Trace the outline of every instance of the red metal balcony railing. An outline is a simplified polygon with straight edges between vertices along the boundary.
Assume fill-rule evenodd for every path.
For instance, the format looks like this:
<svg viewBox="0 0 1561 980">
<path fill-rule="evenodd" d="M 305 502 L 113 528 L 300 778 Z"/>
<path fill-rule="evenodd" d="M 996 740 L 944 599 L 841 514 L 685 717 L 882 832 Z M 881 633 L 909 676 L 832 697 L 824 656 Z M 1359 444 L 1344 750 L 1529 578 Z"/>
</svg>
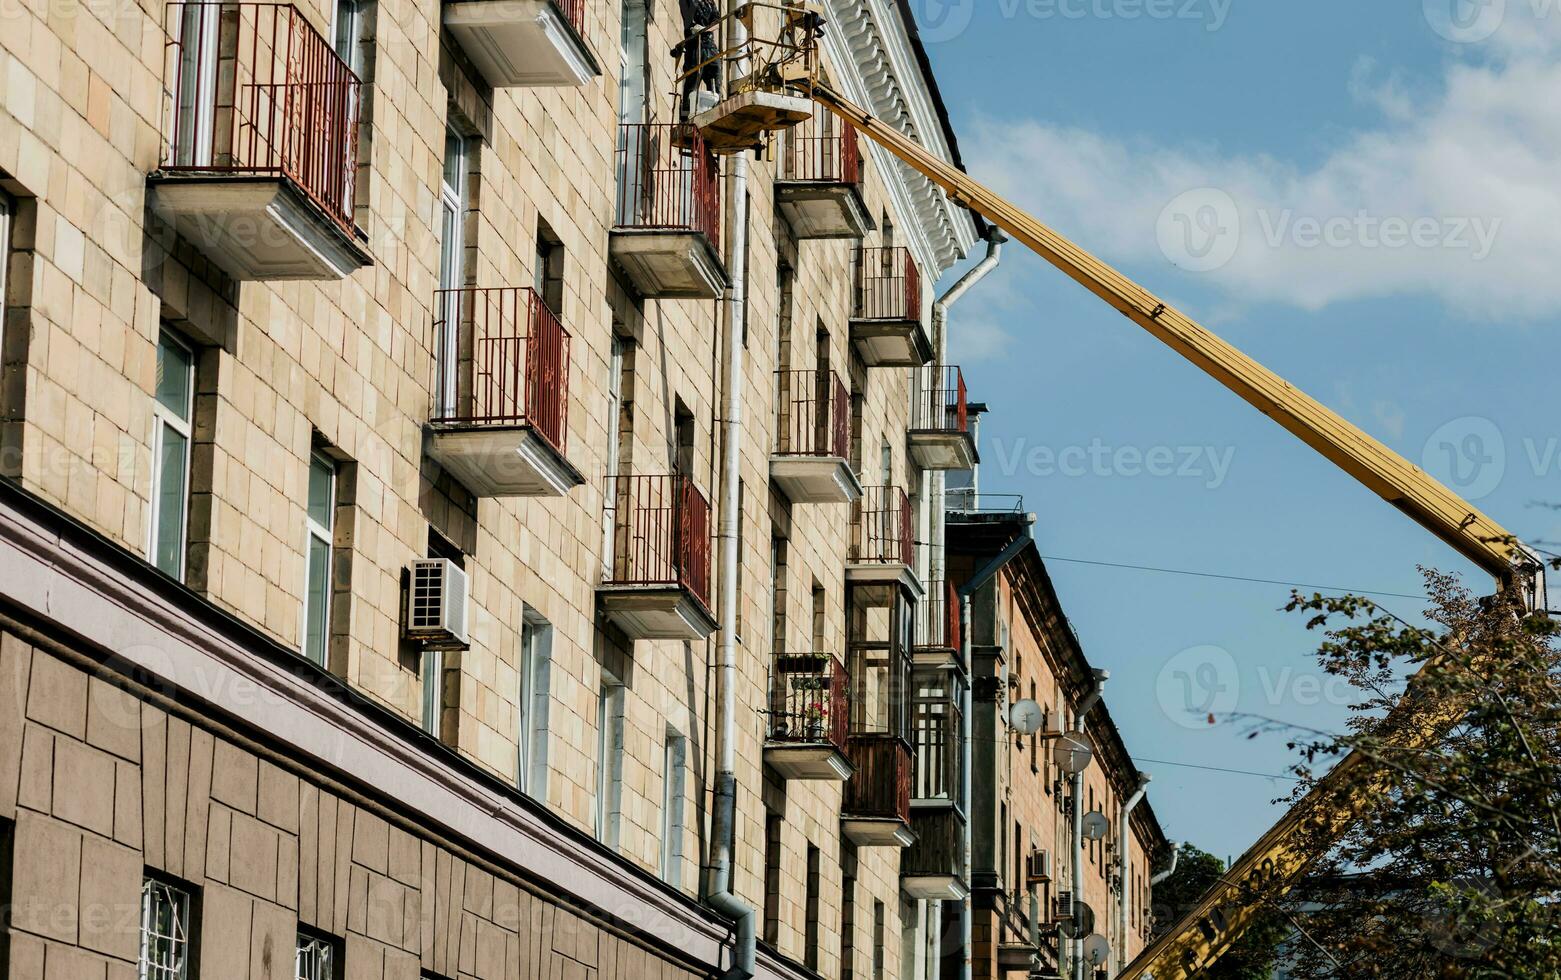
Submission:
<svg viewBox="0 0 1561 980">
<path fill-rule="evenodd" d="M 435 405 L 431 422 L 457 424 L 531 425 L 561 454 L 567 447 L 568 376 L 570 336 L 538 293 L 528 287 L 438 289 L 435 294 L 433 332 Z"/>
<path fill-rule="evenodd" d="M 778 654 L 775 658 L 772 681 L 768 739 L 774 742 L 807 743 L 829 743 L 842 750 L 846 748 L 850 719 L 848 674 L 838 658 L 828 653 Z"/>
<path fill-rule="evenodd" d="M 288 180 L 348 233 L 354 233 L 353 190 L 356 169 L 360 81 L 296 7 L 288 4 L 248 3 L 173 3 L 168 6 L 167 47 L 172 88 L 166 151 L 162 166 L 164 172 L 278 176 Z"/>
<path fill-rule="evenodd" d="M 919 270 L 908 249 L 903 247 L 859 248 L 856 265 L 853 318 L 868 320 L 920 320 L 922 315 L 922 294 Z"/>
<path fill-rule="evenodd" d="M 853 504 L 853 531 L 850 557 L 853 562 L 912 564 L 914 560 L 914 547 L 912 509 L 905 491 L 897 486 L 865 487 L 862 497 Z"/>
<path fill-rule="evenodd" d="M 854 776 L 846 782 L 842 810 L 844 814 L 879 817 L 894 817 L 909 823 L 912 782 L 912 756 L 909 747 L 899 737 L 854 735 L 848 740 L 847 757 L 857 770 Z"/>
<path fill-rule="evenodd" d="M 617 157 L 617 192 L 615 224 L 621 229 L 689 231 L 704 233 L 713 247 L 719 248 L 721 216 L 719 178 L 719 165 L 695 127 L 688 124 L 623 124 L 620 129 Z"/>
<path fill-rule="evenodd" d="M 800 124 L 788 133 L 780 167 L 779 179 L 786 181 L 856 185 L 861 181 L 861 156 L 859 140 L 855 128 L 832 118 L 826 119 L 816 115 L 813 120 Z"/>
<path fill-rule="evenodd" d="M 575 31 L 583 36 L 585 31 L 584 19 L 586 0 L 550 0 L 567 21 L 574 27 Z"/>
<path fill-rule="evenodd" d="M 850 399 L 845 383 L 832 371 L 824 370 L 777 371 L 778 437 L 777 452 L 782 455 L 848 458 L 850 450 Z"/>
<path fill-rule="evenodd" d="M 711 568 L 710 546 L 711 522 L 709 503 L 690 478 L 680 475 L 662 476 L 623 476 L 609 478 L 606 490 L 614 507 L 613 550 L 611 576 L 605 584 L 643 586 L 682 586 L 708 609 Z"/>
<path fill-rule="evenodd" d="M 938 371 L 929 372 L 933 385 L 917 392 L 912 413 L 910 430 L 925 432 L 968 433 L 968 393 L 961 369 L 956 366 L 947 366 Z"/>
<path fill-rule="evenodd" d="M 952 583 L 934 580 L 928 583 L 925 597 L 919 605 L 920 623 L 915 642 L 916 647 L 924 649 L 948 649 L 957 650 L 961 649 L 960 609 L 957 593 Z"/>
</svg>

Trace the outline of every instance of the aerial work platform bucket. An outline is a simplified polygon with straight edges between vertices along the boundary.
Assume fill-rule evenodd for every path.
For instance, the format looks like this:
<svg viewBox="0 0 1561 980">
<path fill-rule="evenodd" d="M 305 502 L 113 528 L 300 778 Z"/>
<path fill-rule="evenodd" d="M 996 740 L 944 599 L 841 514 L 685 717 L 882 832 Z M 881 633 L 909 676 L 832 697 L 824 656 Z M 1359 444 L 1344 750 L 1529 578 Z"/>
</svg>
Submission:
<svg viewBox="0 0 1561 980">
<path fill-rule="evenodd" d="M 812 118 L 815 110 L 810 91 L 818 76 L 818 42 L 824 22 L 819 3 L 807 2 L 746 3 L 731 14 L 693 30 L 677 48 L 676 53 L 698 52 L 685 60 L 686 69 L 677 79 L 690 114 L 688 119 L 714 153 L 728 155 L 764 147 L 771 133 L 787 130 Z M 712 106 L 701 107 L 714 94 L 706 87 L 713 75 L 731 77 L 727 96 Z M 740 25 L 742 40 L 721 46 L 729 27 Z"/>
</svg>

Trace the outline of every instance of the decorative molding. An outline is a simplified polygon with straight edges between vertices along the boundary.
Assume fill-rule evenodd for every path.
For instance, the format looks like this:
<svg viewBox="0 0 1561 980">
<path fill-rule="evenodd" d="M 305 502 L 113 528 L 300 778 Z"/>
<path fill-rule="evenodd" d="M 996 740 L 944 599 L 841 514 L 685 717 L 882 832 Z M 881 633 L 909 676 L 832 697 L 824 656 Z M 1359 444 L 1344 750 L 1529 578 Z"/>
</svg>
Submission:
<svg viewBox="0 0 1561 980">
<path fill-rule="evenodd" d="M 831 29 L 824 34 L 833 84 L 847 96 L 946 160 L 953 160 L 932 92 L 919 66 L 910 35 L 897 10 L 888 0 L 828 0 Z M 964 208 L 954 205 L 940 189 L 882 148 L 868 141 L 870 156 L 882 177 L 897 213 L 914 219 L 913 226 L 901 229 L 922 268 L 937 273 L 928 277 L 934 280 L 968 253 L 977 240 L 974 220 Z"/>
</svg>

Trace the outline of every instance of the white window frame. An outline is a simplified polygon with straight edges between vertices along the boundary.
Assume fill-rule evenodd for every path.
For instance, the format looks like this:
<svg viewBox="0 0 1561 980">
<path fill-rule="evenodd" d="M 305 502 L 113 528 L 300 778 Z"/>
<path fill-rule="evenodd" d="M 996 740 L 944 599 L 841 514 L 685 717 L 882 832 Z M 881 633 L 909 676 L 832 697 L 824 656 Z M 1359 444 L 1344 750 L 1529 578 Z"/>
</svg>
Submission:
<svg viewBox="0 0 1561 980">
<path fill-rule="evenodd" d="M 444 664 L 444 650 L 425 647 L 421 652 L 420 676 L 422 709 L 421 726 L 425 732 L 438 738 L 440 734 L 440 724 L 443 706 L 442 691 Z"/>
<path fill-rule="evenodd" d="M 446 155 L 440 177 L 440 256 L 438 280 L 440 290 L 457 290 L 464 286 L 465 245 L 464 224 L 468 201 L 470 156 L 470 140 L 452 126 L 446 125 Z M 459 292 L 446 293 L 442 315 L 445 328 L 438 342 L 439 348 L 437 352 L 440 389 L 438 396 L 441 417 L 456 413 L 458 348 L 462 313 Z M 449 155 L 453 150 L 456 184 L 450 184 L 446 177 L 451 167 Z"/>
<path fill-rule="evenodd" d="M 363 0 L 335 0 L 332 10 L 329 38 L 333 50 L 351 72 L 361 78 L 360 62 L 361 58 L 360 46 L 362 38 Z M 344 43 L 347 50 L 343 51 Z"/>
<path fill-rule="evenodd" d="M 0 192 L 0 349 L 3 349 L 5 314 L 7 307 L 7 292 L 12 248 L 11 237 L 11 228 L 14 205 L 10 197 L 5 192 Z"/>
<path fill-rule="evenodd" d="M 306 529 L 304 554 L 305 572 L 304 576 L 301 650 L 305 657 L 323 667 L 328 666 L 331 634 L 331 618 L 334 564 L 334 528 L 336 516 L 339 470 L 337 462 L 318 449 L 310 455 L 309 465 L 310 479 L 316 463 L 324 464 L 329 469 L 330 477 L 327 498 L 330 502 L 327 525 L 320 525 L 309 512 L 307 497 L 308 478 L 306 478 L 305 521 Z M 325 585 L 321 599 L 323 606 L 321 622 L 324 633 L 321 641 L 320 658 L 316 659 L 310 655 L 310 635 L 309 630 L 311 565 L 313 550 L 312 546 L 318 540 L 326 545 L 325 557 L 326 565 L 324 579 Z"/>
<path fill-rule="evenodd" d="M 662 816 L 660 859 L 660 874 L 663 880 L 677 888 L 682 886 L 684 853 L 687 757 L 688 739 L 668 725 L 664 749 Z"/>
<path fill-rule="evenodd" d="M 296 980 L 336 980 L 340 975 L 340 959 L 338 943 L 332 939 L 300 930 L 297 934 L 295 968 Z"/>
<path fill-rule="evenodd" d="M 595 825 L 597 840 L 613 848 L 618 844 L 621 807 L 624 736 L 624 685 L 604 672 L 598 698 L 598 721 Z"/>
<path fill-rule="evenodd" d="M 607 492 L 603 496 L 603 536 L 602 561 L 603 579 L 610 579 L 613 573 L 617 511 L 617 478 L 619 474 L 619 445 L 622 434 L 621 417 L 623 401 L 622 371 L 628 342 L 614 331 L 611 336 L 611 348 L 609 362 L 609 402 L 607 419 L 608 439 L 605 471 Z"/>
<path fill-rule="evenodd" d="M 548 792 L 548 731 L 550 707 L 550 672 L 552 652 L 553 627 L 529 607 L 525 608 L 521 634 L 521 651 L 517 697 L 517 761 L 516 776 L 517 788 L 545 804 Z"/>
<path fill-rule="evenodd" d="M 185 382 L 184 404 L 189 418 L 181 419 L 158 399 L 154 389 L 152 400 L 154 427 L 151 449 L 151 470 L 152 478 L 146 548 L 147 559 L 155 565 L 161 518 L 159 506 L 162 476 L 160 462 L 167 429 L 171 429 L 184 439 L 183 479 L 175 570 L 162 569 L 181 581 L 185 572 L 193 434 L 193 424 L 196 360 L 194 348 L 165 331 L 159 332 L 158 346 L 176 348 L 188 356 L 190 366 Z"/>
<path fill-rule="evenodd" d="M 187 980 L 190 974 L 190 961 L 193 951 L 192 937 L 195 931 L 192 916 L 193 905 L 192 896 L 188 890 L 158 878 L 146 876 L 143 881 L 138 963 L 138 980 Z M 155 914 L 164 907 L 171 907 L 172 919 L 167 932 L 162 932 L 161 917 Z M 165 948 L 159 940 L 169 943 Z"/>
<path fill-rule="evenodd" d="M 219 4 L 186 3 L 177 29 L 180 46 L 179 92 L 174 93 L 169 137 L 173 145 L 173 157 L 176 165 L 206 167 L 213 163 L 213 141 L 217 84 Z M 195 128 L 187 133 L 183 116 L 188 110 L 195 113 Z M 193 69 L 196 74 L 192 82 L 188 74 Z"/>
</svg>

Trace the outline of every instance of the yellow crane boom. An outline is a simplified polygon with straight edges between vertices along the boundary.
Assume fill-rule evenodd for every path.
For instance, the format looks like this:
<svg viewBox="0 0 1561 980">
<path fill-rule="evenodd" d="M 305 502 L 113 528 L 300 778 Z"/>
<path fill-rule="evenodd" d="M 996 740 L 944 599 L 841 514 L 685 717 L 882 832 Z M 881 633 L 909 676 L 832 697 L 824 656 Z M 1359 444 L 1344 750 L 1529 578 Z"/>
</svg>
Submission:
<svg viewBox="0 0 1561 980">
<path fill-rule="evenodd" d="M 943 189 L 951 199 L 986 218 L 1275 421 L 1497 579 L 1503 589 L 1519 589 L 1531 606 L 1544 604 L 1543 564 L 1508 531 L 1406 459 L 1065 237 L 814 78 L 806 88 L 813 99 Z M 1307 867 L 1334 845 L 1360 811 L 1381 795 L 1386 782 L 1381 761 L 1358 751 L 1347 756 L 1230 868 L 1194 909 L 1117 975 L 1125 980 L 1183 980 L 1197 976 L 1229 948 L 1267 902 L 1287 892 Z M 1428 702 L 1411 694 L 1387 720 L 1385 731 L 1395 745 L 1411 750 L 1434 741 L 1460 717 L 1460 705 Z"/>
</svg>

